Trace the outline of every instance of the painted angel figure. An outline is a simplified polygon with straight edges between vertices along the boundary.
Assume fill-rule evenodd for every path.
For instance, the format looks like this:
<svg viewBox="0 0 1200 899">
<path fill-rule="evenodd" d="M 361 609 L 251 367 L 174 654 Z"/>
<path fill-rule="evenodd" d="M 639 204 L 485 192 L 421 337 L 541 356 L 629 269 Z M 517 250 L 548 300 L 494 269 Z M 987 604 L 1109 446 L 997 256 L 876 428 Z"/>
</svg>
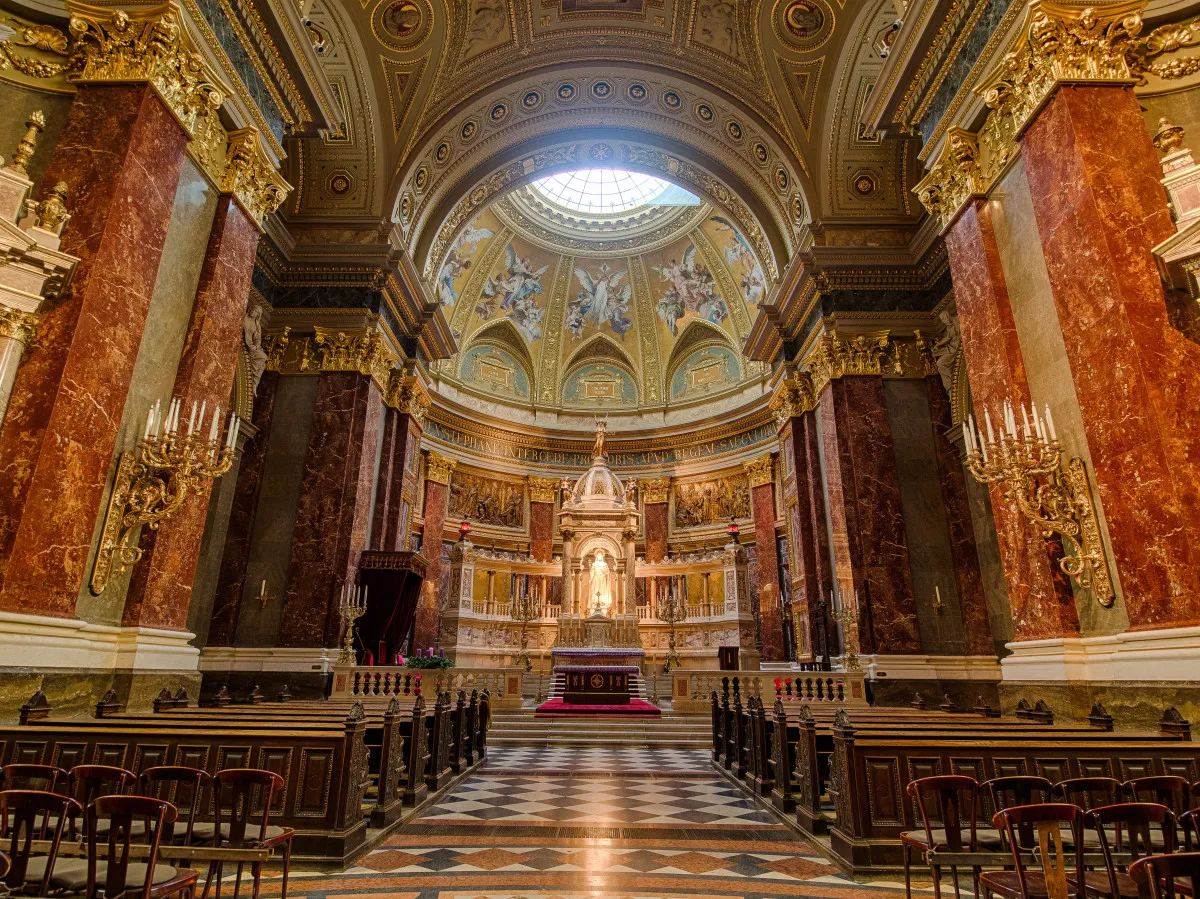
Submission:
<svg viewBox="0 0 1200 899">
<path fill-rule="evenodd" d="M 521 258 L 511 245 L 505 248 L 506 270 L 505 277 L 498 280 L 492 277 L 488 278 L 482 290 L 482 297 L 477 311 L 486 307 L 488 314 L 480 316 L 487 319 L 495 308 L 495 298 L 499 297 L 499 309 L 506 314 L 522 332 L 529 343 L 541 336 L 541 321 L 543 310 L 538 307 L 533 297 L 544 292 L 540 279 L 549 268 L 548 264 L 536 269 L 528 261 Z"/>
<path fill-rule="evenodd" d="M 743 267 L 742 286 L 746 300 L 752 303 L 758 303 L 765 289 L 765 277 L 752 248 L 737 228 L 724 216 L 713 216 L 712 220 L 716 223 L 719 229 L 729 233 L 730 239 L 724 250 L 725 263 L 732 270 L 739 264 Z"/>
<path fill-rule="evenodd" d="M 471 222 L 463 232 L 455 240 L 439 272 L 437 280 L 437 295 L 441 304 L 450 307 L 454 306 L 459 294 L 453 283 L 465 271 L 469 269 L 471 264 L 470 256 L 477 252 L 479 243 L 493 236 L 494 232 L 490 229 L 476 227 L 475 222 Z"/>
<path fill-rule="evenodd" d="M 658 315 L 664 320 L 673 335 L 678 336 L 678 322 L 690 312 L 718 325 L 727 315 L 728 311 L 724 301 L 716 292 L 713 276 L 706 266 L 696 261 L 697 248 L 693 245 L 686 250 L 680 263 L 673 260 L 668 266 L 656 267 L 661 279 L 669 284 L 657 306 Z"/>
<path fill-rule="evenodd" d="M 581 285 L 575 299 L 571 301 L 567 324 L 568 329 L 576 339 L 582 336 L 583 326 L 588 320 L 599 326 L 607 322 L 617 334 L 623 336 L 632 326 L 632 320 L 626 316 L 632 295 L 632 286 L 628 283 L 621 285 L 622 280 L 628 275 L 626 270 L 612 272 L 607 264 L 602 264 L 594 277 L 583 267 L 576 268 L 575 273 Z"/>
</svg>

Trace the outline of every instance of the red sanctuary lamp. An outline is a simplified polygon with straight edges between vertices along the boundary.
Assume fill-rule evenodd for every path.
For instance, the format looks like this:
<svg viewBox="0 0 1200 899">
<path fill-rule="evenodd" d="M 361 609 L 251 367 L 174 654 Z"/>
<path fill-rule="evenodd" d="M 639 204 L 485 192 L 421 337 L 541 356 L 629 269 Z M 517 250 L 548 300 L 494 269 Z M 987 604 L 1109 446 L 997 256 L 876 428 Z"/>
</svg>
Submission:
<svg viewBox="0 0 1200 899">
<path fill-rule="evenodd" d="M 467 539 L 471 531 L 471 527 L 468 520 L 464 519 L 460 524 L 459 529 L 460 540 Z"/>
<path fill-rule="evenodd" d="M 727 530 L 729 537 L 731 543 L 737 543 L 740 535 L 740 527 L 735 518 L 731 517 Z"/>
</svg>

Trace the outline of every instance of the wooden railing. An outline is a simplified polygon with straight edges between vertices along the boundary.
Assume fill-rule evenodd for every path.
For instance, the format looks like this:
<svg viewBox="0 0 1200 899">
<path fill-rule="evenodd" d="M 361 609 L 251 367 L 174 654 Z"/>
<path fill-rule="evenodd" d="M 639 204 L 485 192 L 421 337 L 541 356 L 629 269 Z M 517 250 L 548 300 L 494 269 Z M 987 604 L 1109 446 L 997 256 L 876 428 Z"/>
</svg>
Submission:
<svg viewBox="0 0 1200 899">
<path fill-rule="evenodd" d="M 760 698 L 770 707 L 776 698 L 781 698 L 785 702 L 798 701 L 815 704 L 845 705 L 850 707 L 867 706 L 863 672 L 754 671 L 724 671 L 686 669 L 672 672 L 672 693 L 673 707 L 676 711 L 701 712 L 709 710 L 712 691 L 721 692 L 724 680 L 737 678 L 742 696 Z"/>
<path fill-rule="evenodd" d="M 417 695 L 433 696 L 436 691 L 452 690 L 456 694 L 460 689 L 467 692 L 489 690 L 492 700 L 492 709 L 520 707 L 525 672 L 523 668 L 464 669 L 412 669 L 400 666 L 335 665 L 331 698 L 346 698 L 389 701 L 394 695 L 402 704 L 415 702 Z"/>
</svg>

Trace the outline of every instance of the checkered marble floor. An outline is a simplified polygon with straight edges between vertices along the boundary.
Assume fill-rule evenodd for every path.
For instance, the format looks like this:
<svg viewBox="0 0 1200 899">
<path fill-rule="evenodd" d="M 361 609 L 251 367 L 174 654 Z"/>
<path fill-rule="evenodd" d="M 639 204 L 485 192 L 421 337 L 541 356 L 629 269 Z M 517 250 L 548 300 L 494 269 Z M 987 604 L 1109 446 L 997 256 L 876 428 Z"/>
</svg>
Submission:
<svg viewBox="0 0 1200 899">
<path fill-rule="evenodd" d="M 287 894 L 294 899 L 699 899 L 780 899 L 900 899 L 904 885 L 895 882 L 855 883 L 842 876 L 818 851 L 710 768 L 706 753 L 671 750 L 506 749 L 490 753 L 489 763 L 337 875 L 294 869 Z M 263 883 L 265 899 L 279 896 L 278 878 Z M 925 895 L 929 884 L 914 884 Z"/>
</svg>

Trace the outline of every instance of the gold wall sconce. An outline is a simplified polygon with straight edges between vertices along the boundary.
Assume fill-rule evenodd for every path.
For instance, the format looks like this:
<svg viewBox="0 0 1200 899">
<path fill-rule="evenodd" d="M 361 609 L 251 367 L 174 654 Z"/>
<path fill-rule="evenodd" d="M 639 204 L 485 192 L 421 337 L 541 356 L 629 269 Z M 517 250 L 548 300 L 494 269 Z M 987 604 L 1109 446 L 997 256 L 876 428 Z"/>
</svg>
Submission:
<svg viewBox="0 0 1200 899">
<path fill-rule="evenodd" d="M 1001 484 L 1006 499 L 1041 530 L 1043 537 L 1059 534 L 1068 550 L 1059 561 L 1060 568 L 1081 588 L 1092 591 L 1100 605 L 1108 609 L 1115 601 L 1115 594 L 1102 543 L 1083 459 L 1071 458 L 1063 469 L 1061 448 L 1048 404 L 1043 419 L 1034 405 L 1022 408 L 1022 425 L 1019 436 L 1013 405 L 1005 399 L 998 440 L 988 410 L 984 409 L 987 438 L 977 426 L 973 415 L 962 425 L 967 447 L 967 465 L 973 476 L 983 484 Z"/>
<path fill-rule="evenodd" d="M 142 558 L 143 550 L 135 544 L 129 545 L 129 537 L 142 525 L 156 530 L 160 523 L 174 513 L 190 494 L 201 495 L 207 488 L 208 482 L 226 473 L 232 464 L 240 422 L 234 411 L 229 414 L 224 441 L 220 440 L 220 406 L 213 413 L 207 439 L 197 431 L 197 424 L 202 430 L 207 404 L 194 404 L 185 434 L 180 433 L 181 399 L 171 400 L 165 419 L 161 411 L 161 402 L 155 404 L 148 413 L 145 430 L 135 449 L 121 454 L 90 584 L 91 591 L 97 595 L 102 594 L 111 577 L 124 571 Z"/>
</svg>

